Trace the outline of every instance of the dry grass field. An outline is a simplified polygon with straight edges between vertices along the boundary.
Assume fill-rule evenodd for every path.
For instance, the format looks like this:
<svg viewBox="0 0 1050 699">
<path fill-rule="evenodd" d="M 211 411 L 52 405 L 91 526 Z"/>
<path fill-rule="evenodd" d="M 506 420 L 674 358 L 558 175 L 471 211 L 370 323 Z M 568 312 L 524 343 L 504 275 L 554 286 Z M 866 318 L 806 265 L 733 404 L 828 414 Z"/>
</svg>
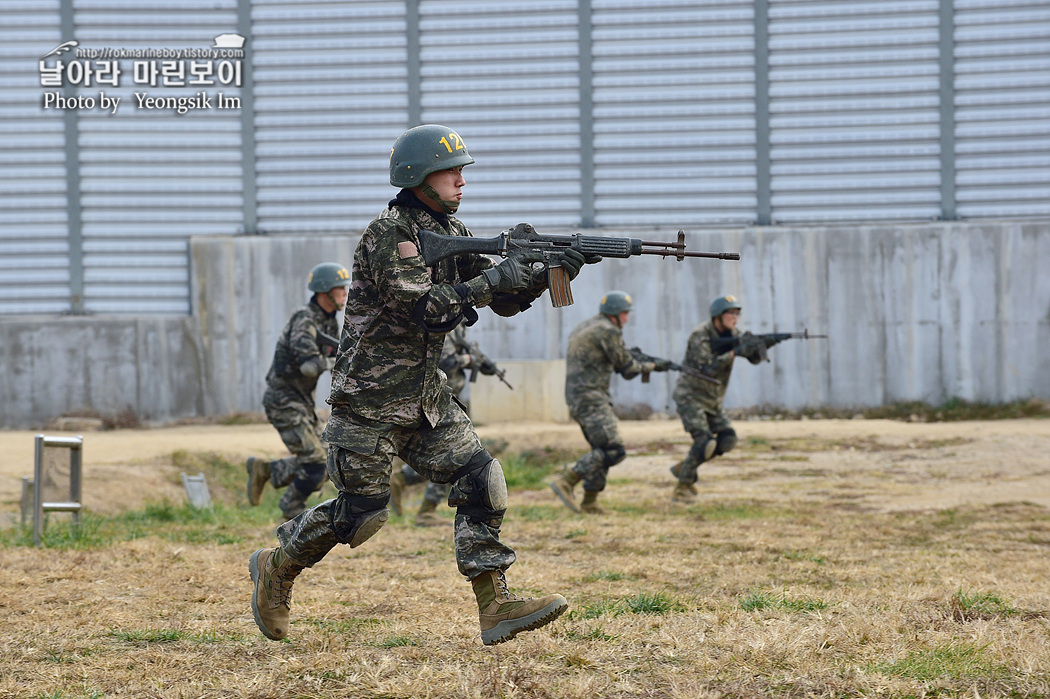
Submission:
<svg viewBox="0 0 1050 699">
<path fill-rule="evenodd" d="M 19 479 L 31 472 L 32 432 L 0 432 L 0 697 L 63 698 L 106 697 L 434 697 L 1048 697 L 1050 687 L 1050 419 L 926 424 L 875 420 L 740 421 L 740 449 L 702 468 L 699 501 L 689 506 L 671 504 L 669 466 L 686 452 L 687 438 L 677 421 L 624 422 L 629 458 L 612 471 L 604 516 L 573 515 L 544 487 L 544 474 L 586 448 L 575 425 L 486 425 L 480 433 L 500 444 L 513 492 L 503 534 L 520 558 L 507 574 L 513 590 L 523 593 L 562 592 L 571 610 L 551 625 L 495 647 L 482 646 L 469 585 L 456 574 L 449 526 L 421 530 L 400 516 L 360 549 L 338 548 L 295 582 L 290 638 L 274 643 L 257 632 L 249 607 L 248 555 L 273 541 L 276 496 L 269 492 L 261 508 L 248 508 L 243 491 L 243 456 L 282 453 L 277 435 L 268 425 L 183 427 L 86 433 L 85 522 L 75 536 L 61 514 L 51 518 L 46 547 L 33 548 L 31 534 L 17 525 Z M 185 506 L 178 472 L 206 473 L 215 507 L 202 513 Z"/>
</svg>

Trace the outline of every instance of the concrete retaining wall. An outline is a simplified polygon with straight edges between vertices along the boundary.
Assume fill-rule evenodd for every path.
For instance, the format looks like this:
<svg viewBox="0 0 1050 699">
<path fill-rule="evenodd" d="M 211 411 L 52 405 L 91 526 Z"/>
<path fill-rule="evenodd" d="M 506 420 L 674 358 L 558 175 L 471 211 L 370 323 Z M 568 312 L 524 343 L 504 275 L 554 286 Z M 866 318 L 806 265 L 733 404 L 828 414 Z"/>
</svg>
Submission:
<svg viewBox="0 0 1050 699">
<path fill-rule="evenodd" d="M 620 288 L 633 294 L 636 309 L 625 331 L 627 343 L 680 361 L 690 329 L 705 320 L 710 299 L 727 292 L 739 296 L 745 308 L 739 325 L 756 332 L 800 330 L 831 334 L 830 340 L 788 341 L 770 350 L 772 362 L 755 367 L 743 362 L 734 373 L 726 405 L 865 406 L 910 399 L 938 402 L 952 396 L 993 403 L 1050 394 L 1050 220 L 899 225 L 747 228 L 690 233 L 690 250 L 740 251 L 742 261 L 689 260 L 677 262 L 651 257 L 607 261 L 587 268 L 573 284 L 576 304 L 553 310 L 545 297 L 526 313 L 506 320 L 487 312 L 469 334 L 496 360 L 553 360 L 563 357 L 567 336 L 576 324 L 595 313 L 603 291 Z M 331 260 L 350 265 L 356 237 L 248 237 L 195 239 L 191 242 L 193 315 L 189 318 L 2 318 L 0 324 L 0 426 L 35 426 L 65 412 L 87 408 L 106 415 L 130 410 L 146 421 L 260 410 L 263 382 L 277 337 L 292 310 L 306 300 L 305 276 L 316 263 Z M 646 384 L 614 378 L 614 399 L 624 403 L 642 402 L 670 412 L 674 375 L 666 374 Z M 546 379 L 515 384 L 514 399 L 527 403 L 561 401 Z M 609 231 L 605 235 L 673 239 L 675 231 Z M 327 381 L 318 386 L 322 399 L 327 393 Z M 489 419 L 473 406 L 479 420 Z"/>
</svg>

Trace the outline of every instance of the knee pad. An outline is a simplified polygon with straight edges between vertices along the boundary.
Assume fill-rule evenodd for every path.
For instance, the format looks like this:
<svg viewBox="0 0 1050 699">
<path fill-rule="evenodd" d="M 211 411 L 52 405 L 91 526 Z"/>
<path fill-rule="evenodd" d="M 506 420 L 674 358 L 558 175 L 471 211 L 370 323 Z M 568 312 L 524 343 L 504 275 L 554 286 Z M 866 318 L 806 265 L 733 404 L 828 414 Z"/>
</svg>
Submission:
<svg viewBox="0 0 1050 699">
<path fill-rule="evenodd" d="M 715 453 L 719 455 L 726 453 L 734 448 L 737 443 L 737 436 L 735 432 L 732 428 L 721 431 L 717 434 L 717 443 Z"/>
<path fill-rule="evenodd" d="M 387 498 L 369 498 L 341 493 L 331 508 L 330 525 L 332 532 L 340 543 L 347 544 L 352 548 L 359 546 L 378 532 L 386 523 L 389 517 L 389 512 L 386 508 Z"/>
<path fill-rule="evenodd" d="M 319 463 L 303 464 L 300 468 L 301 473 L 293 481 L 291 486 L 307 496 L 315 491 L 320 490 L 324 482 L 326 474 L 326 465 Z"/>
<path fill-rule="evenodd" d="M 686 461 L 691 464 L 694 463 L 698 466 L 711 458 L 715 455 L 717 448 L 717 441 L 709 434 L 703 433 L 693 437 L 695 438 L 687 455 Z"/>
<path fill-rule="evenodd" d="M 492 457 L 487 463 L 469 472 L 454 483 L 448 499 L 449 505 L 457 508 L 457 514 L 462 514 L 474 521 L 496 521 L 495 527 L 501 522 L 508 503 L 507 486 L 501 463 Z"/>
<path fill-rule="evenodd" d="M 626 455 L 626 451 L 624 445 L 616 444 L 602 448 L 603 462 L 606 467 L 610 467 L 623 461 Z"/>
</svg>

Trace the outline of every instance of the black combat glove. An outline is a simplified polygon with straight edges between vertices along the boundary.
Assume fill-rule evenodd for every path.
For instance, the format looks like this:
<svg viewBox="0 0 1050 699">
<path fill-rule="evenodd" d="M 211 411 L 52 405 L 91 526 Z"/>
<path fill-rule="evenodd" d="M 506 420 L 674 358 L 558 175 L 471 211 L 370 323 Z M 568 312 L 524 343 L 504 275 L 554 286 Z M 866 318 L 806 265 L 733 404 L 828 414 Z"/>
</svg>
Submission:
<svg viewBox="0 0 1050 699">
<path fill-rule="evenodd" d="M 654 370 L 658 372 L 664 372 L 670 370 L 674 363 L 670 360 L 666 359 L 659 359 L 654 362 Z"/>
<path fill-rule="evenodd" d="M 481 373 L 485 375 L 494 375 L 497 370 L 496 365 L 490 360 L 486 358 L 486 359 L 479 364 L 478 368 Z"/>
<path fill-rule="evenodd" d="M 581 253 L 575 250 L 569 248 L 558 253 L 558 260 L 561 266 L 569 276 L 570 281 L 576 278 L 583 266 L 587 261 L 585 256 Z"/>
<path fill-rule="evenodd" d="M 541 252 L 533 250 L 527 250 L 518 254 L 510 255 L 497 266 L 483 271 L 481 275 L 489 284 L 493 292 L 511 292 L 525 289 L 530 284 L 532 273 L 531 265 L 535 262 L 543 262 L 543 256 Z"/>
</svg>

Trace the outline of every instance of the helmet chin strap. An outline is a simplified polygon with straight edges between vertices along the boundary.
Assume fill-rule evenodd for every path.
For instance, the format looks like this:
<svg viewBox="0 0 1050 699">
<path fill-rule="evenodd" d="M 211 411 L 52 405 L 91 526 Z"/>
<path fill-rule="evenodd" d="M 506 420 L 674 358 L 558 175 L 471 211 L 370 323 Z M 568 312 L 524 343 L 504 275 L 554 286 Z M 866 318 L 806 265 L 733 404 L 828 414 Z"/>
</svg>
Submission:
<svg viewBox="0 0 1050 699">
<path fill-rule="evenodd" d="M 345 305 L 344 303 L 340 303 L 334 298 L 330 291 L 324 292 L 321 293 L 328 298 L 334 307 L 335 311 L 343 310 Z"/>
<path fill-rule="evenodd" d="M 455 213 L 459 205 L 459 201 L 453 200 L 443 200 L 440 196 L 429 184 L 425 183 L 421 185 L 420 189 L 423 194 L 436 203 L 445 214 L 451 214 Z"/>
</svg>

